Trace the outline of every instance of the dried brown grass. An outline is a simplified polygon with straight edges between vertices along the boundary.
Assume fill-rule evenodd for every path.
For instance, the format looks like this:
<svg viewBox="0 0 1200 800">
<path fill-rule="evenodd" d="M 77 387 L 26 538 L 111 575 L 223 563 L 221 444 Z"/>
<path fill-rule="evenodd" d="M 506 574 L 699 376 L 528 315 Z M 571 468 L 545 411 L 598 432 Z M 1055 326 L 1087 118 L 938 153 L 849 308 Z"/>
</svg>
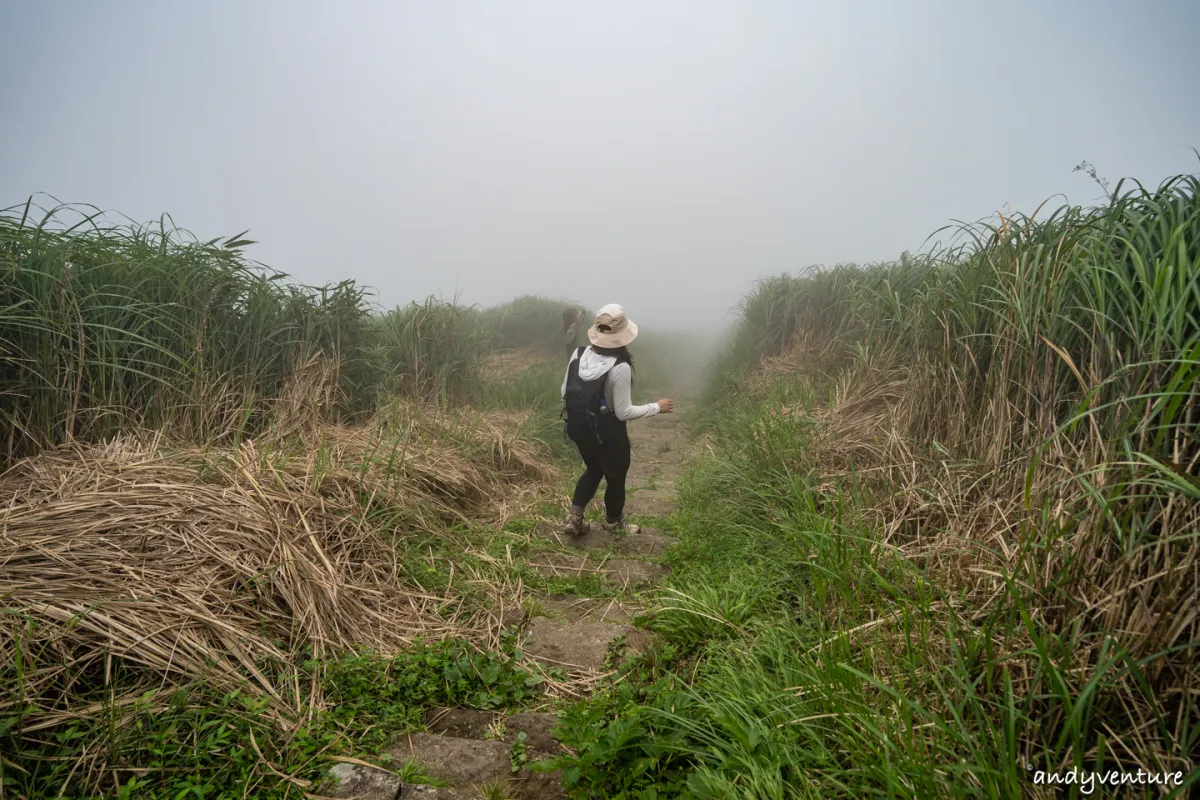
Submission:
<svg viewBox="0 0 1200 800">
<path fill-rule="evenodd" d="M 937 606 L 936 614 L 957 616 L 959 631 L 986 618 L 1003 599 L 1009 579 L 1027 596 L 1028 625 L 1007 628 L 1009 640 L 994 642 L 1005 653 L 1019 694 L 1047 691 L 1036 664 L 1031 629 L 1074 643 L 1063 673 L 1083 687 L 1101 667 L 1104 648 L 1115 644 L 1145 663 L 1145 677 L 1161 708 L 1168 711 L 1169 737 L 1153 725 L 1154 714 L 1144 706 L 1143 688 L 1125 674 L 1110 697 L 1133 726 L 1107 730 L 1113 755 L 1133 765 L 1148 757 L 1187 771 L 1195 764 L 1165 741 L 1184 742 L 1200 674 L 1188 644 L 1200 640 L 1200 504 L 1175 492 L 1167 501 L 1152 499 L 1150 470 L 1120 457 L 1094 430 L 1082 425 L 1072 436 L 1055 435 L 1055 420 L 1045 405 L 1027 401 L 1032 392 L 1052 393 L 1038 372 L 1018 380 L 1000 363 L 998 380 L 1016 388 L 992 394 L 974 421 L 967 419 L 968 391 L 944 365 L 907 363 L 886 354 L 864 361 L 839 363 L 804 346 L 763 364 L 756 378 L 765 381 L 793 369 L 814 384 L 832 384 L 831 401 L 812 410 L 791 406 L 781 412 L 810 426 L 807 449 L 794 457 L 823 478 L 816 491 L 832 497 L 852 486 L 882 531 L 877 546 L 900 550 L 955 601 Z M 1111 526 L 1124 503 L 1141 501 L 1139 525 L 1162 533 L 1146 546 L 1121 546 Z M 895 643 L 885 627 L 873 632 L 885 647 Z M 1094 489 L 1108 490 L 1120 485 L 1115 502 Z"/>
<path fill-rule="evenodd" d="M 0 630 L 0 660 L 24 659 L 23 684 L 0 698 L 0 717 L 23 702 L 25 731 L 50 727 L 70 716 L 96 714 L 76 701 L 75 687 L 113 684 L 120 670 L 128 704 L 143 690 L 201 680 L 227 691 L 239 686 L 266 698 L 277 720 L 296 720 L 321 697 L 315 680 L 302 688 L 299 661 L 365 648 L 390 653 L 420 637 L 462 636 L 483 646 L 496 643 L 503 613 L 466 605 L 461 596 L 428 594 L 403 572 L 390 536 L 459 519 L 502 521 L 528 509 L 540 481 L 553 475 L 540 450 L 519 438 L 519 420 L 470 412 L 440 413 L 401 405 L 360 427 L 319 426 L 301 407 L 282 439 L 265 439 L 223 449 L 169 448 L 160 436 L 124 437 L 102 446 L 68 446 L 21 461 L 0 478 L 0 496 L 9 498 L 0 512 L 0 603 L 10 623 Z M 520 607 L 520 586 L 488 584 L 497 609 Z M 367 520 L 372 509 L 394 512 L 387 532 Z"/>
</svg>

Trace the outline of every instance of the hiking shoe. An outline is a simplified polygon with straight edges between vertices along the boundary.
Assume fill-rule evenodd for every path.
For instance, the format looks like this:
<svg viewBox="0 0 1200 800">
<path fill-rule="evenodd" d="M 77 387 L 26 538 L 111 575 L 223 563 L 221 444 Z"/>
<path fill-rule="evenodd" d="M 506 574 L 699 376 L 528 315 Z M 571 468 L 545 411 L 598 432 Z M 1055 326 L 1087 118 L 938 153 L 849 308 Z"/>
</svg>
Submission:
<svg viewBox="0 0 1200 800">
<path fill-rule="evenodd" d="M 565 535 L 574 536 L 582 535 L 588 532 L 588 526 L 584 519 L 582 514 L 571 513 L 560 528 L 560 532 Z"/>
<path fill-rule="evenodd" d="M 615 522 L 604 521 L 603 528 L 610 533 L 621 535 L 640 532 L 640 526 L 626 522 L 624 518 Z"/>
</svg>

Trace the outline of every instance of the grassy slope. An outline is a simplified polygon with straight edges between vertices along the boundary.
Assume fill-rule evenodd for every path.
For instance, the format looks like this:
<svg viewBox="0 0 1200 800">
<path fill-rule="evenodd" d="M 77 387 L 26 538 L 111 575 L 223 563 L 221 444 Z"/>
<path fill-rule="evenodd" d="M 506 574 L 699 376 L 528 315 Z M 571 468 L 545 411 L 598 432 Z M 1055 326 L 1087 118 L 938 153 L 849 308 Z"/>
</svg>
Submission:
<svg viewBox="0 0 1200 800">
<path fill-rule="evenodd" d="M 353 447 L 338 446 L 335 427 L 315 430 L 322 443 L 295 447 L 261 438 L 235 452 L 222 448 L 140 451 L 125 459 L 84 450 L 32 459 L 21 464 L 46 476 L 26 483 L 22 471 L 8 474 L 4 487 L 32 493 L 34 504 L 17 501 L 4 520 L 6 626 L 0 637 L 7 656 L 0 665 L 0 771 L 6 791 L 30 797 L 177 797 L 181 791 L 207 797 L 300 797 L 337 756 L 368 757 L 405 730 L 422 728 L 421 711 L 434 704 L 459 704 L 482 708 L 521 707 L 545 701 L 531 686 L 539 680 L 513 661 L 512 640 L 495 634 L 496 603 L 521 604 L 524 589 L 543 585 L 507 560 L 540 547 L 520 521 L 504 523 L 504 516 L 535 512 L 540 484 L 503 477 L 530 449 L 523 441 L 480 434 L 481 422 L 458 410 L 440 419 L 402 414 L 382 429 L 347 430 Z M 359 604 L 384 595 L 398 602 L 385 610 L 389 637 L 415 632 L 417 643 L 388 658 L 345 642 L 371 642 L 375 635 Z M 305 527 L 340 571 L 356 572 L 335 583 L 301 538 L 286 533 Z M 231 630 L 258 670 L 252 678 L 218 633 Z M 42 599 L 79 617 L 44 619 L 30 606 Z M 171 563 L 182 558 L 196 562 L 196 574 L 171 575 Z M 203 671 L 184 665 L 198 648 L 213 666 Z M 134 553 L 147 528 L 155 531 L 152 551 Z M 296 551 L 298 565 L 277 564 L 279 547 Z M 441 490 L 465 479 L 478 495 Z M 405 607 L 409 595 L 426 598 L 424 611 Z M 59 539 L 38 544 L 51 519 Z M 58 477 L 81 468 L 85 474 L 57 486 Z M 239 569 L 231 575 L 226 561 L 233 552 Z M 136 594 L 139 604 L 108 605 Z M 261 526 L 282 519 L 283 530 Z M 50 549 L 56 568 L 43 564 Z"/>
<path fill-rule="evenodd" d="M 970 247 L 866 269 L 851 267 L 766 281 L 743 306 L 743 324 L 710 391 L 708 449 L 683 485 L 683 510 L 673 524 L 683 535 L 655 622 L 666 645 L 615 686 L 574 709 L 564 723 L 583 785 L 603 797 L 1051 796 L 1032 780 L 1038 770 L 1143 770 L 1186 776 L 1173 796 L 1186 796 L 1199 777 L 1200 717 L 1195 703 L 1197 629 L 1184 611 L 1197 603 L 1196 379 L 1200 372 L 1200 216 L 1195 179 L 1184 177 L 1153 192 L 1118 194 L 1107 209 L 1065 209 L 1043 222 L 1018 219 L 966 229 Z M 1158 794 L 1146 785 L 1123 790 L 1131 796 Z"/>
<path fill-rule="evenodd" d="M 1175 605 L 1195 587 L 1139 557 L 1152 546 L 1186 569 L 1192 556 L 1194 450 L 1188 449 L 1196 299 L 1194 212 L 1164 202 L 1150 215 L 1130 201 L 1104 219 L 1067 218 L 1046 227 L 1009 224 L 983 235 L 982 256 L 924 261 L 770 282 L 747 303 L 745 325 L 722 370 L 738 389 L 735 402 L 713 407 L 712 447 L 684 484 L 673 575 L 654 623 L 665 637 L 659 650 L 633 664 L 624 681 L 564 714 L 565 739 L 576 746 L 579 787 L 598 796 L 786 797 L 956 795 L 1009 796 L 1032 789 L 1023 765 L 1144 763 L 1156 769 L 1192 768 L 1197 741 L 1191 628 L 1134 640 L 1092 605 L 1112 593 L 1101 581 L 1152 587 L 1151 601 Z M 107 710 L 104 676 L 81 675 L 99 710 L 22 733 L 20 702 L 0 708 L 3 785 L 35 796 L 100 788 L 126 796 L 299 797 L 337 754 L 362 756 L 416 721 L 421 706 L 443 702 L 513 708 L 537 701 L 503 640 L 482 654 L 467 640 L 414 648 L 393 659 L 352 653 L 297 665 L 326 703 L 301 725 L 282 725 L 260 697 L 226 694 L 197 681 L 118 716 Z M 25 281 L 0 320 L 34 354 L 66 340 L 95 355 L 33 373 L 21 360 L 4 361 L 6 386 L 78 386 L 71 413 L 93 410 L 88 425 L 175 425 L 180 409 L 261 409 L 248 424 L 222 411 L 216 424 L 182 430 L 217 440 L 272 429 L 271 399 L 297 376 L 285 360 L 212 354 L 213 365 L 188 374 L 224 375 L 237 389 L 214 406 L 184 384 L 184 402 L 149 401 L 175 374 L 171 365 L 193 354 L 197 322 L 167 313 L 158 319 L 183 326 L 160 374 L 127 376 L 141 346 L 135 338 L 105 339 L 115 281 L 81 293 L 68 272 L 54 275 L 102 311 L 73 328 L 57 322 L 62 295 L 35 289 L 47 268 L 11 230 L 9 267 Z M 356 381 L 344 386 L 339 415 L 374 406 L 377 396 L 406 393 L 447 404 L 487 396 L 494 407 L 539 411 L 527 433 L 553 443 L 561 367 L 550 360 L 489 386 L 475 313 L 437 303 L 394 311 L 378 332 L 354 299 Z M 602 587 L 545 585 L 507 558 L 537 549 L 521 519 L 497 528 L 474 521 L 415 529 L 385 504 L 362 509 L 374 528 L 401 527 L 395 541 L 406 574 L 433 594 L 449 588 L 452 574 L 594 594 Z M 16 391 L 5 408 L 27 450 L 62 437 L 62 409 L 23 403 Z M 1035 470 L 1022 499 L 1032 446 L 1057 436 L 1045 464 L 1090 466 L 1064 495 Z M 279 328 L 254 324 L 237 301 L 219 307 L 247 331 L 248 353 L 269 353 Z M 649 331 L 638 347 L 647 393 L 659 389 L 655 365 L 667 364 Z M 299 339 L 295 353 L 346 356 L 345 338 Z M 992 494 L 956 494 L 934 480 L 939 471 Z M 1043 498 L 1067 502 L 1068 515 L 1042 518 Z M 755 381 L 735 365 L 764 363 L 774 378 Z M 1086 397 L 1096 397 L 1082 423 L 1059 435 Z M 131 418 L 113 422 L 104 410 L 130 398 Z M 1137 452 L 1167 466 L 1124 472 Z M 135 764 L 115 788 L 104 764 Z M 999 507 L 1004 513 L 967 518 L 960 507 Z M 17 686 L 33 655 L 8 662 Z M 139 314 L 150 319 L 157 306 L 139 294 Z M 1107 516 L 1095 517 L 1096 485 Z M 1095 386 L 1070 385 L 1076 370 Z M 1176 522 L 1185 534 L 1162 541 Z"/>
<path fill-rule="evenodd" d="M 431 301 L 377 314 L 352 283 L 318 289 L 298 286 L 243 259 L 239 237 L 204 244 L 171 227 L 110 226 L 89 210 L 57 209 L 42 217 L 23 205 L 0 216 L 0 419 L 8 486 L 38 501 L 7 508 L 1 555 L 26 571 L 0 580 L 6 620 L 0 642 L 0 794 L 33 797 L 301 797 L 339 756 L 367 757 L 400 732 L 419 726 L 422 708 L 439 703 L 495 708 L 541 703 L 505 638 L 483 640 L 497 596 L 520 602 L 519 586 L 554 588 L 505 559 L 539 548 L 524 523 L 505 519 L 536 510 L 538 484 L 509 471 L 513 459 L 553 457 L 559 365 L 537 360 L 515 375 L 486 373 L 494 342 L 527 324 L 526 338 L 537 341 L 561 303 L 535 298 L 484 311 Z M 215 561 L 199 563 L 217 577 L 205 592 L 160 608 L 154 598 L 188 590 L 189 575 L 155 593 L 156 575 L 122 587 L 122 556 L 108 551 L 135 525 L 161 526 L 156 541 L 176 547 L 181 537 L 246 530 L 246 519 L 217 500 L 188 513 L 188 494 L 207 497 L 213 488 L 267 519 L 300 513 L 329 553 L 372 572 L 386 590 L 451 598 L 424 620 L 449 631 L 387 658 L 308 635 L 323 613 L 343 613 L 336 587 L 309 588 L 283 570 L 268 569 L 247 585 L 229 577 Z M 38 590 L 40 509 L 53 509 L 60 531 L 81 513 L 73 497 L 109 506 L 96 487 L 111 492 L 117 507 L 148 481 L 160 481 L 151 516 L 142 522 L 131 504 L 106 538 L 75 531 L 72 551 L 96 557 L 87 568 L 66 552 L 53 575 L 61 586 L 77 565 L 94 573 L 75 582 L 62 607 L 97 605 L 75 618 L 46 622 L 27 603 Z M 227 671 L 170 673 L 171 631 L 189 628 L 162 621 L 177 611 L 197 615 L 188 644 L 220 615 L 233 630 L 258 608 L 265 617 L 241 639 L 258 675 L 231 692 Z M 143 593 L 147 608 L 121 607 L 122 629 L 82 623 L 128 589 Z M 108 454 L 89 445 L 146 429 L 165 433 L 165 444 L 123 439 Z M 65 468 L 95 475 L 55 488 L 55 474 Z M 238 660 L 219 644 L 212 661 L 223 670 Z M 376 542 L 394 549 L 398 558 L 372 563 Z M 502 433 L 462 405 L 486 406 Z M 72 448 L 37 459 L 38 452 L 64 442 Z M 329 604 L 317 615 L 299 610 L 315 603 Z M 560 346 L 556 327 L 546 350 Z"/>
</svg>

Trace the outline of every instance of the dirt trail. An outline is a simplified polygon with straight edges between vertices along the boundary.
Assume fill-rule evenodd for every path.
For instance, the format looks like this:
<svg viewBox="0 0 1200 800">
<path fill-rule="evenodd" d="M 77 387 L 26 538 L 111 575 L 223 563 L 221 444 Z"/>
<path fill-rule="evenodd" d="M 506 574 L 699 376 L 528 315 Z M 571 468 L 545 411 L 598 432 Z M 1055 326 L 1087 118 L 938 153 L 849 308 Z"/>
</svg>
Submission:
<svg viewBox="0 0 1200 800">
<path fill-rule="evenodd" d="M 541 524 L 537 532 L 553 546 L 528 560 L 529 569 L 549 577 L 578 577 L 594 574 L 610 586 L 612 596 L 592 597 L 553 593 L 535 599 L 521 625 L 523 654 L 546 667 L 567 673 L 569 683 L 584 692 L 600 684 L 622 660 L 651 646 L 653 634 L 631 623 L 644 607 L 639 600 L 668 570 L 657 561 L 674 539 L 657 527 L 643 526 L 640 532 L 616 537 L 594 524 L 584 536 L 568 537 L 558 533 L 554 524 Z M 530 762 L 560 754 L 563 749 L 550 732 L 556 721 L 555 714 L 492 712 L 460 709 L 432 709 L 426 716 L 427 732 L 402 736 L 388 751 L 395 769 L 413 759 L 422 773 L 450 785 L 442 788 L 402 783 L 394 773 L 362 765 L 339 764 L 333 773 L 340 783 L 328 797 L 374 800 L 429 798 L 440 800 L 492 797 L 543 800 L 565 797 L 558 774 L 534 773 L 523 767 L 514 770 L 515 756 L 522 755 Z M 633 457 L 627 485 L 629 489 L 626 514 L 635 520 L 666 517 L 677 508 L 676 489 L 686 451 L 686 402 L 679 412 L 629 423 Z"/>
<path fill-rule="evenodd" d="M 676 485 L 682 471 L 686 445 L 686 437 L 682 424 L 686 408 L 677 413 L 657 416 L 649 420 L 632 423 L 629 428 L 634 455 L 627 483 L 632 492 L 628 502 L 628 513 L 633 516 L 667 516 L 677 508 Z"/>
</svg>

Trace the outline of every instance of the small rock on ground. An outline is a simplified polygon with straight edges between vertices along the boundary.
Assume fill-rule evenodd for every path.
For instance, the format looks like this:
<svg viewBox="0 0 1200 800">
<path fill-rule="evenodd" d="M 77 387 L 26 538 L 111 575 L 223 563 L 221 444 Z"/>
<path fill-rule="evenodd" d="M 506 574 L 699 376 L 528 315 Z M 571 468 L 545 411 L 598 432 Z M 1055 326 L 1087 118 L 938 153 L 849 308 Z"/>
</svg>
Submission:
<svg viewBox="0 0 1200 800">
<path fill-rule="evenodd" d="M 390 771 L 346 763 L 339 763 L 330 770 L 330 776 L 337 785 L 324 796 L 332 798 L 356 798 L 360 800 L 397 800 L 401 793 L 402 785 L 400 778 Z"/>
<path fill-rule="evenodd" d="M 500 609 L 497 613 L 498 627 L 505 629 L 519 628 L 526 622 L 526 611 L 524 607 L 520 605 L 513 605 Z"/>
</svg>

